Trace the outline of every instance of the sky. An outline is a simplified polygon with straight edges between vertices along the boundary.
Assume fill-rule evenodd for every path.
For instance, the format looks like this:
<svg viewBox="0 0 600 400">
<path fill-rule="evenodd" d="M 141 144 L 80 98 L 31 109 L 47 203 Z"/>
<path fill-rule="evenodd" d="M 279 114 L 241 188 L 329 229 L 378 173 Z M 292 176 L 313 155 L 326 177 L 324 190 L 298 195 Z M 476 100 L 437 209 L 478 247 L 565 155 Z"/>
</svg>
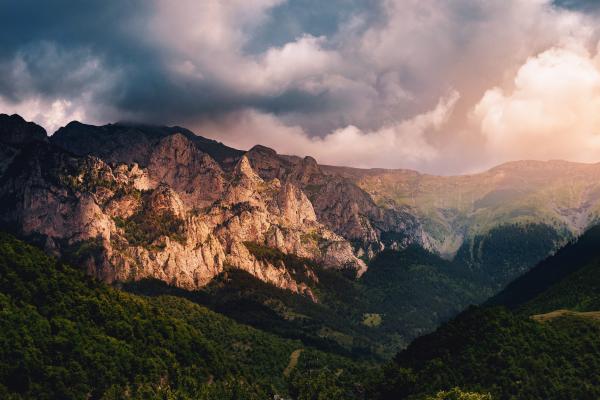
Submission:
<svg viewBox="0 0 600 400">
<path fill-rule="evenodd" d="M 285 154 L 310 155 L 325 164 L 361 167 L 406 168 L 443 175 L 476 172 L 507 161 L 525 159 L 600 162 L 600 0 L 294 0 L 0 0 L 0 113 L 17 113 L 42 125 L 51 133 L 73 120 L 96 124 L 125 121 L 182 126 L 236 148 L 247 149 L 260 143 Z"/>
</svg>

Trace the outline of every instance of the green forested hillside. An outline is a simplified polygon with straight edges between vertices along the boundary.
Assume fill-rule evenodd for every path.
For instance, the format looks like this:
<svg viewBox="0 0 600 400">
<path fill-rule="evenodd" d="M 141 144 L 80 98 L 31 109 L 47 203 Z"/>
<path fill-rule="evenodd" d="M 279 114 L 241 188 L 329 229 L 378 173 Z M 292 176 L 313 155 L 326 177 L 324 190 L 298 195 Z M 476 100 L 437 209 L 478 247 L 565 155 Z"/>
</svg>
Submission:
<svg viewBox="0 0 600 400">
<path fill-rule="evenodd" d="M 407 345 L 413 338 L 428 332 L 455 315 L 471 304 L 477 304 L 491 295 L 491 291 L 480 284 L 476 276 L 459 265 L 445 260 L 419 247 L 412 246 L 402 251 L 383 251 L 369 264 L 369 269 L 359 281 L 368 304 L 368 312 L 381 314 L 382 322 L 377 328 L 381 336 L 380 342 L 392 350 L 397 350 Z"/>
<path fill-rule="evenodd" d="M 388 359 L 417 336 L 430 331 L 471 304 L 481 302 L 492 293 L 475 282 L 474 276 L 456 265 L 418 247 L 413 246 L 401 251 L 383 251 L 371 262 L 368 270 L 361 279 L 355 280 L 337 272 L 320 268 L 309 260 L 298 259 L 295 263 L 310 263 L 317 275 L 318 283 L 309 281 L 318 302 L 262 282 L 242 271 L 232 269 L 220 275 L 201 291 L 188 292 L 154 281 L 147 281 L 124 284 L 124 288 L 130 291 L 149 295 L 168 294 L 182 296 L 246 324 L 290 338 L 300 339 L 306 344 L 355 358 Z"/>
<path fill-rule="evenodd" d="M 565 316 L 543 324 L 500 308 L 477 308 L 473 307 L 441 327 L 435 332 L 417 339 L 388 366 L 382 389 L 382 399 L 417 398 L 455 387 L 482 393 L 490 393 L 493 399 L 595 399 L 600 398 L 600 324 L 597 320 Z"/>
<path fill-rule="evenodd" d="M 527 271 L 549 255 L 554 250 L 563 243 L 565 237 L 571 237 L 565 233 L 561 234 L 555 228 L 545 224 L 537 223 L 517 223 L 498 226 L 483 234 L 479 234 L 465 242 L 459 250 L 454 260 L 458 266 L 462 266 L 479 273 L 481 284 L 492 288 L 492 294 Z"/>
<path fill-rule="evenodd" d="M 376 357 L 373 352 L 375 344 L 368 336 L 369 328 L 361 324 L 361 312 L 351 307 L 345 307 L 345 313 L 336 313 L 336 308 L 322 302 L 317 303 L 305 296 L 294 294 L 287 290 L 280 289 L 259 280 L 242 270 L 232 269 L 219 275 L 202 290 L 192 292 L 167 285 L 161 281 L 149 280 L 124 284 L 123 288 L 128 291 L 153 296 L 167 294 L 186 298 L 192 301 L 206 306 L 239 322 L 289 338 L 302 340 L 305 344 L 327 351 L 350 356 L 371 358 Z M 318 274 L 321 279 L 335 279 L 339 287 L 346 287 L 348 296 L 357 299 L 357 306 L 362 308 L 362 301 L 356 297 L 359 293 L 353 282 L 335 274 L 319 271 Z"/>
<path fill-rule="evenodd" d="M 149 281 L 124 284 L 126 290 L 149 295 L 168 294 L 182 296 L 241 322 L 290 338 L 302 340 L 306 344 L 328 351 L 359 358 L 385 359 L 390 357 L 420 335 L 427 333 L 457 314 L 470 304 L 479 304 L 494 294 L 500 282 L 528 267 L 549 252 L 557 237 L 544 226 L 514 226 L 503 227 L 478 240 L 477 251 L 468 257 L 465 249 L 454 261 L 447 261 L 417 246 L 411 246 L 401 251 L 385 250 L 370 261 L 368 271 L 358 280 L 319 267 L 314 262 L 253 245 L 252 249 L 276 263 L 280 258 L 289 266 L 309 264 L 316 273 L 317 282 L 304 279 L 311 287 L 318 301 L 275 288 L 239 270 L 230 270 L 216 278 L 201 291 L 190 292 Z"/>
<path fill-rule="evenodd" d="M 581 313 L 559 311 L 543 315 L 533 315 L 557 310 L 600 311 L 600 230 L 597 226 L 540 264 L 492 300 L 489 304 L 505 304 L 515 308 L 514 312 L 501 307 L 472 307 L 431 334 L 418 338 L 404 351 L 400 352 L 388 367 L 382 388 L 382 399 L 393 399 L 405 397 L 420 398 L 425 395 L 457 387 L 482 393 L 490 392 L 494 399 L 595 399 L 600 397 L 600 325 L 597 312 Z"/>
<path fill-rule="evenodd" d="M 242 322 L 331 351 L 355 357 L 388 358 L 415 338 L 434 329 L 457 314 L 470 304 L 479 304 L 494 294 L 507 279 L 520 273 L 548 254 L 559 239 L 556 232 L 543 225 L 510 225 L 498 228 L 484 237 L 477 238 L 470 251 L 465 246 L 453 261 L 447 261 L 417 246 L 411 246 L 400 251 L 385 250 L 370 261 L 368 271 L 358 280 L 321 268 L 313 262 L 282 254 L 267 248 L 252 248 L 270 258 L 285 257 L 285 265 L 308 264 L 316 273 L 319 282 L 304 279 L 312 288 L 319 302 L 272 287 L 240 271 L 231 270 L 216 279 L 202 290 L 190 293 L 155 282 L 144 282 L 125 285 L 128 290 L 152 295 L 166 293 L 183 296 Z"/>
<path fill-rule="evenodd" d="M 363 389 L 362 380 L 370 375 L 370 366 L 353 363 L 344 358 L 313 350 L 294 340 L 285 340 L 240 324 L 181 298 L 165 296 L 150 298 L 126 293 L 89 279 L 77 270 L 46 256 L 40 251 L 5 234 L 0 234 L 0 398 L 13 399 L 187 399 L 265 399 L 277 394 L 299 398 L 335 398 L 344 399 L 362 396 Z"/>
<path fill-rule="evenodd" d="M 554 256 L 541 263 L 530 273 L 507 288 L 506 292 L 502 292 L 494 301 L 499 302 L 511 296 L 518 299 L 523 297 L 514 294 L 516 290 L 529 290 L 529 299 L 526 303 L 516 304 L 518 313 L 525 315 L 545 313 L 561 309 L 584 312 L 589 311 L 600 311 L 600 225 L 589 230 L 578 240 L 564 247 Z M 531 290 L 532 287 L 538 290 Z"/>
<path fill-rule="evenodd" d="M 5 234 L 0 234 L 0 398 L 89 398 L 93 399 L 148 398 L 266 399 L 280 394 L 295 399 L 408 398 L 485 398 L 487 392 L 495 399 L 514 398 L 524 399 L 597 398 L 600 394 L 600 321 L 566 315 L 541 323 L 529 318 L 529 311 L 558 306 L 590 311 L 596 304 L 597 263 L 589 262 L 577 268 L 579 260 L 595 260 L 579 252 L 566 281 L 557 282 L 528 304 L 521 304 L 521 315 L 498 308 L 471 308 L 430 334 L 417 339 L 385 368 L 385 379 L 378 378 L 378 368 L 366 363 L 349 360 L 383 358 L 415 336 L 449 318 L 467 304 L 476 302 L 488 293 L 475 272 L 413 246 L 401 251 L 384 251 L 373 260 L 367 273 L 359 280 L 316 267 L 318 283 L 312 287 L 318 302 L 274 288 L 236 270 L 228 270 L 201 292 L 187 292 L 150 281 L 125 286 L 128 290 L 153 295 L 149 298 L 111 288 Z M 271 333 L 244 326 L 194 303 L 204 304 L 217 311 Z M 558 253 L 560 258 L 574 247 L 583 245 L 574 243 Z M 593 230 L 581 241 L 592 240 Z"/>
<path fill-rule="evenodd" d="M 518 311 L 523 314 L 529 315 L 548 312 L 560 309 L 566 309 L 576 311 L 600 311 L 600 249 L 598 257 L 589 262 L 585 263 L 583 267 L 577 270 L 561 281 L 551 286 L 551 287 L 520 307 Z"/>
<path fill-rule="evenodd" d="M 559 250 L 552 256 L 544 260 L 522 276 L 511 283 L 497 295 L 486 303 L 493 305 L 502 305 L 511 308 L 516 308 L 534 299 L 555 285 L 567 280 L 570 276 L 587 267 L 588 271 L 583 271 L 582 275 L 595 275 L 594 267 L 600 260 L 600 225 L 591 228 L 579 238 L 569 243 Z M 580 287 L 577 291 L 573 291 L 570 295 L 588 293 L 593 287 Z M 557 306 L 561 301 L 558 296 L 554 296 L 556 300 L 553 307 Z M 594 280 L 594 276 L 590 276 L 592 280 L 588 283 L 583 282 L 584 286 L 591 285 Z M 562 295 L 569 295 L 567 292 Z"/>
</svg>

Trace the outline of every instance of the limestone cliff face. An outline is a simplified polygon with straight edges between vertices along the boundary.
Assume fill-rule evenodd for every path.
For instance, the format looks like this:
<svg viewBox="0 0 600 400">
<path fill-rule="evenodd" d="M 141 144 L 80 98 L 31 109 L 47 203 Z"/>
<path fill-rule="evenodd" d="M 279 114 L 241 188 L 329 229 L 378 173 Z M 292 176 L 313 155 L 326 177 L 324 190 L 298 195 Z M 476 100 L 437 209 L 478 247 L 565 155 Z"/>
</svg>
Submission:
<svg viewBox="0 0 600 400">
<path fill-rule="evenodd" d="M 253 168 L 264 178 L 277 178 L 283 181 L 292 183 L 305 192 L 314 208 L 318 220 L 332 230 L 353 243 L 360 254 L 370 258 L 377 252 L 388 246 L 402 248 L 411 243 L 423 244 L 424 237 L 420 224 L 406 209 L 398 208 L 391 209 L 377 206 L 369 195 L 349 179 L 325 171 L 319 166 L 314 158 L 308 156 L 303 158 L 278 155 L 274 150 L 261 146 L 255 146 L 247 154 Z"/>
<path fill-rule="evenodd" d="M 257 251 L 261 246 L 315 261 L 329 268 L 351 268 L 359 275 L 367 269 L 365 263 L 356 257 L 349 242 L 320 222 L 311 202 L 294 178 L 282 181 L 276 177 L 264 179 L 255 171 L 246 156 L 242 156 L 228 173 L 208 154 L 202 151 L 187 137 L 176 133 L 160 139 L 144 157 L 145 167 L 132 163 L 108 163 L 94 156 L 75 156 L 44 140 L 24 140 L 14 146 L 14 155 L 4 161 L 9 165 L 0 178 L 0 225 L 40 241 L 51 251 L 75 257 L 88 268 L 89 273 L 109 282 L 155 278 L 183 288 L 194 289 L 201 287 L 227 268 L 240 268 L 268 283 L 313 297 L 307 282 L 315 278 L 310 266 L 305 264 L 303 271 L 293 270 L 282 260 L 263 258 Z"/>
<path fill-rule="evenodd" d="M 160 140 L 150 153 L 148 165 L 148 172 L 151 179 L 157 183 L 166 183 L 176 191 L 189 208 L 195 207 L 200 208 L 210 205 L 221 197 L 225 186 L 225 178 L 224 173 L 218 163 L 207 154 L 203 152 L 188 139 L 180 133 L 176 133 Z"/>
<path fill-rule="evenodd" d="M 227 147 L 221 144 L 195 135 L 191 132 L 179 127 L 155 127 L 139 125 L 116 124 L 99 127 L 74 122 L 59 130 L 52 138 L 52 142 L 78 155 L 94 155 L 109 162 L 136 163 L 146 168 L 155 185 L 163 181 L 175 189 L 187 206 L 199 209 L 206 207 L 220 198 L 227 185 L 227 180 L 244 153 Z M 311 157 L 300 157 L 280 155 L 268 147 L 257 145 L 247 152 L 246 156 L 256 174 L 267 182 L 277 178 L 283 185 L 290 183 L 305 193 L 313 207 L 318 221 L 353 244 L 355 252 L 369 258 L 385 247 L 400 248 L 412 243 L 428 246 L 428 237 L 424 234 L 420 223 L 406 207 L 382 207 L 374 203 L 372 196 L 359 187 L 354 181 L 321 166 Z"/>
</svg>

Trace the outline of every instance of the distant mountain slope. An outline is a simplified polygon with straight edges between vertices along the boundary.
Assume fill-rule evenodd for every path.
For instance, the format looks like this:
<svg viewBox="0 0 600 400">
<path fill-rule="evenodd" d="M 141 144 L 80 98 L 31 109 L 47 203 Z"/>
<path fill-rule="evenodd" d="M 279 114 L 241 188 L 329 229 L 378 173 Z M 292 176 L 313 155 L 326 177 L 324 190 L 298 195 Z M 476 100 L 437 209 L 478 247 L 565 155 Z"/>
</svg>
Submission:
<svg viewBox="0 0 600 400">
<path fill-rule="evenodd" d="M 600 261 L 600 225 L 591 228 L 580 237 L 559 250 L 552 256 L 541 262 L 535 267 L 511 283 L 487 303 L 491 305 L 502 305 L 512 308 L 519 308 L 557 285 L 564 287 L 572 284 L 578 279 L 585 285 L 570 293 L 569 296 L 586 296 L 590 290 L 594 290 L 593 283 L 600 278 L 600 272 L 593 269 Z M 563 295 L 559 296 L 558 289 L 553 289 L 553 295 L 558 301 L 562 301 Z M 600 291 L 597 296 L 600 298 Z"/>
<path fill-rule="evenodd" d="M 566 237 L 580 234 L 597 220 L 600 212 L 600 164 L 583 164 L 560 161 L 518 161 L 501 165 L 482 173 L 459 176 L 434 176 L 407 170 L 367 170 L 333 167 L 328 167 L 330 171 L 335 171 L 350 179 L 372 196 L 377 205 L 389 208 L 408 207 L 422 225 L 432 247 L 443 254 L 453 255 L 465 243 L 499 225 L 515 223 L 545 223 Z"/>
<path fill-rule="evenodd" d="M 354 364 L 346 359 L 307 348 L 298 341 L 285 340 L 239 324 L 183 299 L 172 297 L 148 298 L 124 293 L 87 278 L 79 271 L 45 255 L 39 250 L 23 243 L 4 233 L 0 233 L 0 397 L 7 399 L 66 399 L 70 398 L 109 399 L 140 398 L 265 399 L 277 395 L 307 398 L 325 393 L 332 399 L 354 398 L 360 394 L 362 376 L 368 375 L 369 366 Z M 297 362 L 290 366 L 290 357 L 294 354 Z"/>
</svg>

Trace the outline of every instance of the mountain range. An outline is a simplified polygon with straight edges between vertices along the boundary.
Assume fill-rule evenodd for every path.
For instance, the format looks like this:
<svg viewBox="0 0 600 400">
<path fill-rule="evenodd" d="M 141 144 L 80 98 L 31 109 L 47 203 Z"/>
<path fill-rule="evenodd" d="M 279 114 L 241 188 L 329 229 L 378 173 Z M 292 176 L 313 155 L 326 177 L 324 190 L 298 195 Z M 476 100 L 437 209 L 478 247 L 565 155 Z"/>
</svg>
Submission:
<svg viewBox="0 0 600 400">
<path fill-rule="evenodd" d="M 346 320 L 336 329 L 311 313 L 309 318 L 320 322 L 310 336 L 347 344 L 348 327 L 363 329 L 364 315 L 383 315 L 383 325 L 365 334 L 378 342 L 385 336 L 385 350 L 376 352 L 388 355 L 472 303 L 483 301 L 596 221 L 600 200 L 597 184 L 600 166 L 559 162 L 520 162 L 506 164 L 480 174 L 450 177 L 433 176 L 405 170 L 368 170 L 320 165 L 313 158 L 282 155 L 260 144 L 245 152 L 197 135 L 184 128 L 121 123 L 98 126 L 72 122 L 49 137 L 42 128 L 15 115 L 0 118 L 0 140 L 4 143 L 0 171 L 0 227 L 43 247 L 48 252 L 85 267 L 89 274 L 109 283 L 159 280 L 170 286 L 193 291 L 211 288 L 211 282 L 232 268 L 273 287 L 300 294 L 318 306 Z M 322 283 L 322 268 L 341 271 L 355 290 L 354 310 L 338 311 L 348 305 L 334 294 L 341 281 Z M 274 306 L 270 298 L 259 301 L 294 325 L 287 315 L 290 310 L 298 314 L 297 305 Z M 422 257 L 405 257 L 400 253 L 416 247 L 432 254 Z M 389 314 L 399 306 L 406 318 Z M 414 282 L 424 281 L 417 292 Z"/>
<path fill-rule="evenodd" d="M 82 327 L 107 341 L 116 340 L 124 346 L 141 346 L 150 353 L 139 359 L 124 351 L 124 363 L 148 363 L 156 349 L 143 341 L 127 313 L 151 321 L 149 313 L 160 312 L 166 325 L 153 326 L 158 335 L 180 326 L 172 339 L 194 347 L 196 338 L 206 334 L 205 355 L 228 362 L 218 377 L 211 372 L 217 364 L 208 362 L 199 381 L 187 376 L 200 361 L 182 358 L 168 340 L 151 344 L 167 347 L 172 366 L 159 366 L 155 375 L 136 368 L 140 381 L 128 390 L 126 383 L 138 378 L 116 379 L 126 367 L 111 365 L 113 374 L 94 386 L 84 357 L 70 360 L 83 374 L 80 394 L 91 390 L 91 398 L 119 398 L 129 390 L 168 394 L 165 387 L 183 397 L 196 393 L 234 398 L 237 389 L 256 399 L 283 394 L 310 399 L 308 386 L 316 373 L 333 398 L 424 398 L 456 387 L 496 398 L 584 398 L 596 395 L 595 386 L 574 390 L 578 382 L 590 380 L 590 370 L 577 370 L 582 350 L 590 350 L 590 363 L 600 362 L 592 336 L 600 331 L 594 319 L 597 304 L 598 218 L 600 211 L 600 164 L 526 161 L 511 162 L 474 175 L 434 176 L 407 170 L 362 169 L 321 165 L 313 158 L 278 154 L 260 144 L 247 151 L 237 150 L 182 128 L 123 123 L 96 126 L 72 122 L 49 137 L 43 128 L 16 115 L 0 117 L 0 230 L 9 233 L 1 238 L 4 309 L 20 313 L 49 325 L 51 338 L 71 326 Z M 26 391 L 35 397 L 35 376 L 45 376 L 43 392 L 53 385 L 51 398 L 80 396 L 67 391 L 68 381 L 51 378 L 55 367 L 38 370 L 30 358 L 24 369 L 6 367 L 1 382 L 21 382 L 0 386 L 0 395 Z M 52 347 L 40 331 L 28 331 L 19 351 L 43 354 L 43 362 L 63 369 L 66 361 L 46 352 Z M 242 360 L 229 353 L 234 346 L 255 349 L 254 342 L 271 343 L 278 362 L 260 358 L 261 375 L 246 371 L 258 355 Z M 117 303 L 81 309 L 82 320 L 59 304 L 77 305 L 77 292 L 94 304 L 116 296 Z M 224 344 L 194 319 L 197 314 L 208 324 L 217 324 L 230 341 Z M 289 352 L 291 369 L 269 386 L 269 376 L 286 364 Z M 535 359 L 536 351 L 552 363 L 547 378 Z M 15 364 L 9 345 L 2 354 L 3 363 Z M 340 379 L 328 380 L 326 371 L 338 367 Z M 58 303 L 48 310 L 38 292 Z M 176 365 L 186 366 L 180 380 L 174 379 Z M 562 338 L 568 345 L 563 353 L 553 350 Z M 561 378 L 556 367 L 577 371 Z M 70 346 L 90 347 L 88 342 L 68 342 Z M 27 274 L 37 277 L 26 291 Z M 46 256 L 11 235 L 44 250 Z M 299 376 L 290 380 L 300 357 Z M 507 374 L 493 374 L 493 370 L 506 367 Z M 242 370 L 229 375 L 237 362 Z M 520 382 L 517 376 L 523 372 L 528 378 Z M 15 380 L 19 373 L 29 381 Z M 168 308 L 184 310 L 175 315 Z"/>
<path fill-rule="evenodd" d="M 288 253 L 317 260 L 336 268 L 347 267 L 362 275 L 368 261 L 383 249 L 401 249 L 413 243 L 450 260 L 460 254 L 470 264 L 480 264 L 487 236 L 510 225 L 542 225 L 552 233 L 551 249 L 582 232 L 597 220 L 600 209 L 600 166 L 562 162 L 516 162 L 500 166 L 480 174 L 451 177 L 432 176 L 406 170 L 366 170 L 318 165 L 314 158 L 279 155 L 274 150 L 258 145 L 245 152 L 199 136 L 184 128 L 123 124 L 95 126 L 72 122 L 48 138 L 42 128 L 13 115 L 0 117 L 3 144 L 1 202 L 9 212 L 1 216 L 2 223 L 26 235 L 44 235 L 46 247 L 60 251 L 64 241 L 69 245 L 96 239 L 104 251 L 100 262 L 89 262 L 90 271 L 107 280 L 154 277 L 185 288 L 203 287 L 226 264 L 246 269 L 263 280 L 298 292 L 297 280 L 273 266 L 239 260 L 252 258 L 241 242 L 256 242 Z M 165 231 L 145 232 L 138 222 L 162 218 Z M 34 202 L 44 197 L 44 205 Z"/>
</svg>

